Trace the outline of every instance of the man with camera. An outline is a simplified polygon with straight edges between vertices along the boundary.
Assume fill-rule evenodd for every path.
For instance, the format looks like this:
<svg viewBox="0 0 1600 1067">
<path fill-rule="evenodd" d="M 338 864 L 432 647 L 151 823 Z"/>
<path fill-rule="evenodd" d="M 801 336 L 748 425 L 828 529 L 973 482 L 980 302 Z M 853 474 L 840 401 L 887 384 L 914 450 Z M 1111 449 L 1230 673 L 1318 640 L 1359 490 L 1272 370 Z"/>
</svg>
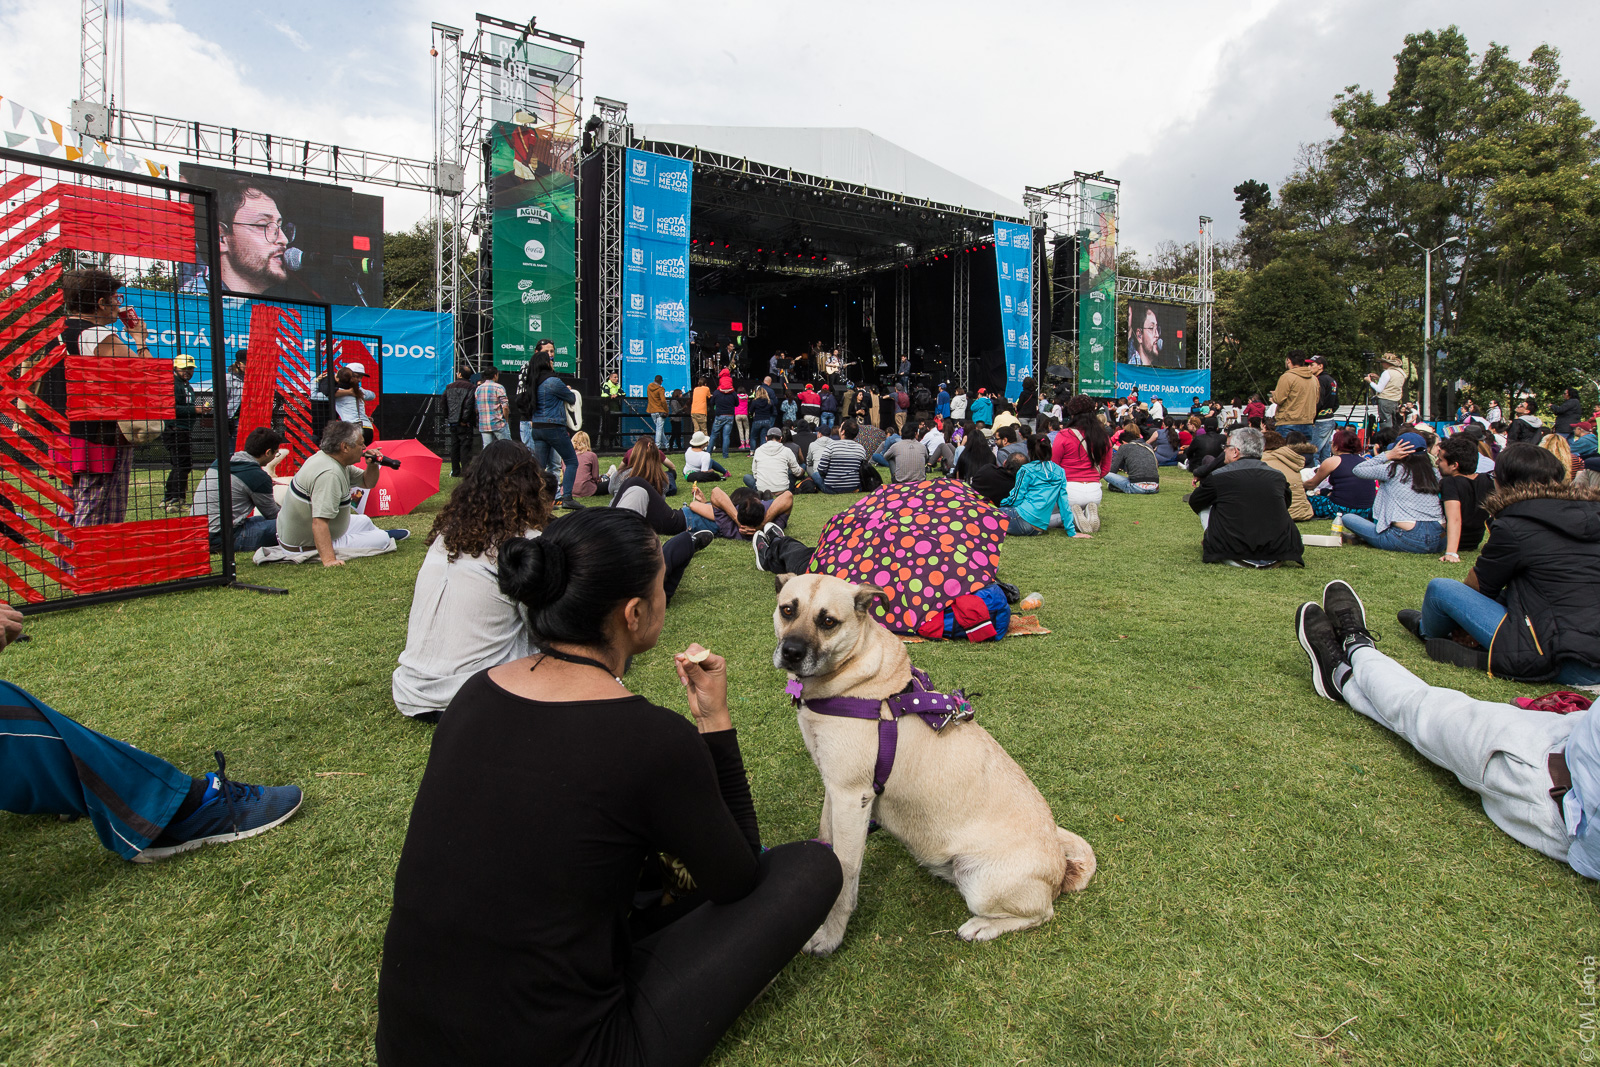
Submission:
<svg viewBox="0 0 1600 1067">
<path fill-rule="evenodd" d="M 323 430 L 319 451 L 307 460 L 290 481 L 286 498 L 277 518 L 278 545 L 291 552 L 316 551 L 324 567 L 344 565 L 341 550 L 354 557 L 384 550 L 390 540 L 398 541 L 410 535 L 406 529 L 382 530 L 363 514 L 353 514 L 351 493 L 359 485 L 369 491 L 377 485 L 380 464 L 398 468 L 398 461 L 385 459 L 380 449 L 364 447 L 363 428 L 354 422 L 332 421 Z M 364 458 L 369 463 L 359 472 L 353 466 Z"/>
</svg>

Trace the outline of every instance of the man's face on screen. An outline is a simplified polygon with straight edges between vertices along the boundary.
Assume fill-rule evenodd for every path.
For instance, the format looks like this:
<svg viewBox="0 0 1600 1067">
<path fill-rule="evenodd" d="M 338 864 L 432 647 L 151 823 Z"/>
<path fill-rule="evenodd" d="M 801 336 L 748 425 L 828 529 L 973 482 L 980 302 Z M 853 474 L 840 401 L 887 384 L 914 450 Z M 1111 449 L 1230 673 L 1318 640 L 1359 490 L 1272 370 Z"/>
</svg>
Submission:
<svg viewBox="0 0 1600 1067">
<path fill-rule="evenodd" d="M 288 272 L 282 255 L 290 243 L 283 229 L 283 219 L 274 199 L 258 192 L 250 192 L 245 198 L 234 218 L 220 232 L 221 274 L 224 287 L 232 291 L 260 293 L 286 281 Z"/>
<path fill-rule="evenodd" d="M 1137 333 L 1138 347 L 1140 352 L 1149 363 L 1159 354 L 1161 340 L 1160 330 L 1153 312 L 1147 311 L 1144 317 L 1143 322 Z"/>
</svg>

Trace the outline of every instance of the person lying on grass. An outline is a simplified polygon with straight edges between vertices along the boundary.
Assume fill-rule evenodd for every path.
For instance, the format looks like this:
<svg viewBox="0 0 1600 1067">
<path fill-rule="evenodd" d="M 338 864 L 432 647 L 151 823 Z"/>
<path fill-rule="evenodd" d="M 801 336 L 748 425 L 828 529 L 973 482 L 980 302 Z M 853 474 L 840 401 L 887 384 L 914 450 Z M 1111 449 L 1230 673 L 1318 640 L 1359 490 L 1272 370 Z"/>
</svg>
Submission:
<svg viewBox="0 0 1600 1067">
<path fill-rule="evenodd" d="M 1584 877 L 1600 880 L 1600 717 L 1592 708 L 1561 714 L 1472 698 L 1459 691 L 1431 686 L 1375 648 L 1361 601 L 1349 585 L 1336 579 L 1324 589 L 1322 604 L 1307 602 L 1297 610 L 1294 628 L 1310 661 L 1313 687 L 1322 697 L 1346 704 L 1406 740 L 1423 757 L 1454 774 L 1463 785 L 1479 795 L 1486 816 L 1515 840 L 1569 866 Z"/>
<path fill-rule="evenodd" d="M 666 614 L 665 565 L 655 532 L 638 516 L 619 508 L 589 508 L 551 524 L 538 540 L 513 539 L 499 549 L 500 587 L 524 607 L 533 641 L 544 652 L 475 675 L 459 692 L 435 732 L 399 862 L 379 978 L 377 1060 L 384 1067 L 447 1064 L 580 1063 L 596 1065 L 701 1063 L 736 1019 L 817 930 L 843 886 L 840 864 L 826 845 L 802 841 L 765 850 L 727 699 L 727 662 L 694 643 L 673 658 L 691 718 L 634 695 L 623 680 L 632 657 L 656 647 Z"/>
<path fill-rule="evenodd" d="M 303 797 L 300 787 L 247 785 L 227 779 L 225 757 L 216 751 L 218 771 L 193 778 L 165 760 L 83 726 L 16 686 L 0 681 L 0 811 L 89 818 L 103 845 L 133 863 L 151 863 L 210 844 L 229 843 L 262 834 L 284 823 L 300 808 Z M 0 604 L 0 650 L 22 637 L 25 617 L 10 604 Z"/>
<path fill-rule="evenodd" d="M 720 538 L 749 540 L 766 523 L 771 522 L 785 525 L 793 503 L 793 494 L 787 491 L 777 494 L 770 500 L 763 500 L 760 493 L 746 486 L 737 487 L 732 494 L 713 486 L 709 502 L 699 486 L 693 486 L 693 502 L 681 508 L 687 530 L 706 531 Z"/>
</svg>

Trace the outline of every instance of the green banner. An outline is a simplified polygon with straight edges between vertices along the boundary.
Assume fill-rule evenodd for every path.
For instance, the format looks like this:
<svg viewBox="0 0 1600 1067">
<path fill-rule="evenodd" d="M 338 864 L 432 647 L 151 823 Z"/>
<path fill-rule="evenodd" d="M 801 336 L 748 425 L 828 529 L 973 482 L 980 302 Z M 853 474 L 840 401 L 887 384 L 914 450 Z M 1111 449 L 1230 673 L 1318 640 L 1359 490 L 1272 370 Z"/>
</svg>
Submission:
<svg viewBox="0 0 1600 1067">
<path fill-rule="evenodd" d="M 523 368 L 539 340 L 548 339 L 555 345 L 554 369 L 563 373 L 575 373 L 577 347 L 575 253 L 576 225 L 576 190 L 571 168 L 570 146 L 559 144 L 546 128 L 498 122 L 491 129 L 493 341 L 495 365 L 503 370 Z"/>
<path fill-rule="evenodd" d="M 1117 188 L 1080 182 L 1078 192 L 1080 227 L 1078 233 L 1078 393 L 1096 397 L 1110 397 L 1116 395 L 1116 286 Z"/>
</svg>

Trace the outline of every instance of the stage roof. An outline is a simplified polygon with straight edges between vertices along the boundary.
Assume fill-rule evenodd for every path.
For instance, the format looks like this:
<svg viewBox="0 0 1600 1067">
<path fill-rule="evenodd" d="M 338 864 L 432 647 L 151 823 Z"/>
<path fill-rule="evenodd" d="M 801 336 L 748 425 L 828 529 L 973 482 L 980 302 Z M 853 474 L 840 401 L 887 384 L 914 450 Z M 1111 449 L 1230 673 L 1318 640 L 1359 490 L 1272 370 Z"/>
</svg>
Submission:
<svg viewBox="0 0 1600 1067">
<path fill-rule="evenodd" d="M 634 127 L 639 140 L 687 146 L 826 178 L 1019 220 L 1029 217 L 1023 205 L 930 162 L 862 128 L 717 126 L 662 124 L 645 124 Z"/>
</svg>

